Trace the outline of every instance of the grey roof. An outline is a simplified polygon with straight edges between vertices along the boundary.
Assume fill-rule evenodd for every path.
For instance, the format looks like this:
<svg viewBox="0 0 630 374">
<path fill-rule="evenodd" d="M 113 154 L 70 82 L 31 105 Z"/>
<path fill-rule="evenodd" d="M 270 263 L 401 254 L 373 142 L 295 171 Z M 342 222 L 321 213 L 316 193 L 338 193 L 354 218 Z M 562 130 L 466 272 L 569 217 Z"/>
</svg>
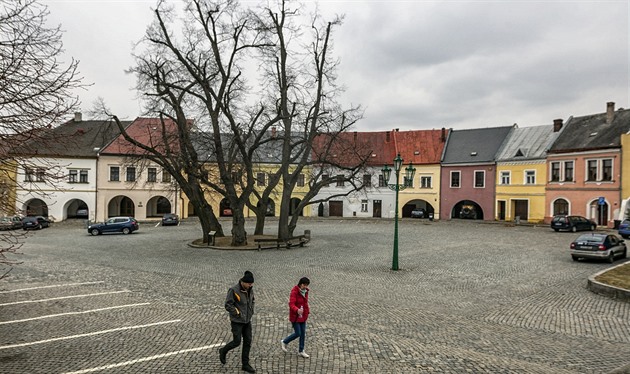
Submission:
<svg viewBox="0 0 630 374">
<path fill-rule="evenodd" d="M 542 159 L 546 157 L 546 152 L 558 136 L 559 132 L 553 132 L 553 125 L 546 125 L 542 126 L 536 126 L 519 128 L 515 128 L 509 135 L 496 157 L 496 161 L 516 161 L 525 160 Z"/>
<path fill-rule="evenodd" d="M 550 149 L 548 153 L 561 153 L 590 150 L 612 148 L 619 148 L 621 145 L 620 135 L 630 131 L 630 110 L 620 109 L 614 112 L 614 117 L 611 123 L 606 123 L 607 113 L 602 113 L 591 115 L 570 118 L 565 125 L 564 129 Z"/>
<path fill-rule="evenodd" d="M 252 160 L 258 163 L 267 163 L 269 164 L 280 163 L 282 159 L 282 149 L 283 143 L 282 133 L 278 132 L 275 138 L 271 138 L 271 131 L 269 135 L 264 143 L 259 146 L 255 151 Z M 200 155 L 205 154 L 207 158 L 205 161 L 210 162 L 216 161 L 212 133 L 208 132 L 198 132 L 192 137 L 193 141 L 193 145 L 195 149 Z M 229 148 L 233 135 L 231 134 L 221 134 L 222 140 L 224 148 Z"/>
<path fill-rule="evenodd" d="M 97 156 L 98 151 L 108 144 L 120 134 L 120 132 L 115 122 L 107 120 L 91 120 L 87 121 L 70 121 L 53 128 L 42 130 L 34 136 L 15 152 L 22 155 L 35 156 L 66 157 L 78 157 L 93 158 Z M 121 121 L 126 128 L 132 121 Z"/>
<path fill-rule="evenodd" d="M 442 160 L 442 164 L 472 163 L 485 163 L 494 162 L 495 156 L 500 149 L 504 141 L 514 126 L 507 126 L 505 127 L 482 128 L 476 129 L 458 130 L 454 130 L 450 132 Z"/>
</svg>

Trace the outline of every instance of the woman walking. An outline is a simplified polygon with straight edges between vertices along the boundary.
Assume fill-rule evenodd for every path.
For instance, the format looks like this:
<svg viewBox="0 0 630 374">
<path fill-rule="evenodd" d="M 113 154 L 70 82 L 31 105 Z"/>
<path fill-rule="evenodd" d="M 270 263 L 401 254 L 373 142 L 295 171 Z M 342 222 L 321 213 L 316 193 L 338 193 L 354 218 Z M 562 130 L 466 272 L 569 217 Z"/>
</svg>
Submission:
<svg viewBox="0 0 630 374">
<path fill-rule="evenodd" d="M 292 334 L 281 340 L 281 347 L 284 352 L 287 352 L 287 344 L 296 339 L 299 338 L 298 356 L 299 355 L 304 358 L 309 358 L 309 355 L 304 351 L 306 332 L 306 323 L 310 310 L 308 302 L 310 280 L 304 276 L 291 291 L 289 301 L 289 320 L 292 324 L 294 331 Z"/>
</svg>

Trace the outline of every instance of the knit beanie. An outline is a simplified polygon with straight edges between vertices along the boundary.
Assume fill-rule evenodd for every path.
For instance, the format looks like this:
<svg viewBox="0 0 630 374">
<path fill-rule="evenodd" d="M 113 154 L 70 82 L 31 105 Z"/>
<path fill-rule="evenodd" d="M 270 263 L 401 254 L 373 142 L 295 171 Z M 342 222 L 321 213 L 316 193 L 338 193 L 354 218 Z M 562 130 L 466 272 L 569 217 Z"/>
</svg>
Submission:
<svg viewBox="0 0 630 374">
<path fill-rule="evenodd" d="M 254 278 L 253 273 L 249 271 L 245 271 L 243 278 L 241 278 L 241 281 L 245 283 L 254 283 Z"/>
</svg>

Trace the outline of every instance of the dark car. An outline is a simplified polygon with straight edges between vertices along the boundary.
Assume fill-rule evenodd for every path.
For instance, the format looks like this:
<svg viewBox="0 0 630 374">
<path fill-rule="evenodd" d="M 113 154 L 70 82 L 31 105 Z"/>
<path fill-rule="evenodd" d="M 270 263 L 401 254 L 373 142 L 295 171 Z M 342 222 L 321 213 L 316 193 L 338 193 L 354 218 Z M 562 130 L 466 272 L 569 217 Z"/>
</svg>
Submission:
<svg viewBox="0 0 630 374">
<path fill-rule="evenodd" d="M 162 226 L 173 225 L 178 225 L 179 223 L 179 219 L 178 215 L 169 213 L 164 215 L 161 220 Z"/>
<path fill-rule="evenodd" d="M 30 216 L 22 219 L 22 227 L 24 230 L 35 229 L 39 229 L 46 228 L 50 226 L 50 221 L 46 218 L 42 216 Z"/>
<path fill-rule="evenodd" d="M 626 220 L 628 219 L 622 221 L 619 225 L 618 229 L 618 233 L 621 237 L 626 238 L 630 238 L 630 220 Z"/>
<path fill-rule="evenodd" d="M 22 228 L 22 218 L 18 216 L 10 216 L 8 217 L 1 217 L 0 220 L 0 229 L 3 230 L 10 230 Z"/>
<path fill-rule="evenodd" d="M 576 261 L 580 258 L 593 259 L 604 259 L 611 263 L 613 263 L 616 257 L 622 258 L 626 258 L 627 250 L 624 240 L 612 234 L 604 234 L 593 233 L 582 235 L 570 244 L 570 252 L 573 260 Z"/>
<path fill-rule="evenodd" d="M 594 221 L 581 216 L 557 215 L 552 218 L 551 224 L 551 228 L 557 232 L 561 230 L 565 230 L 574 232 L 578 231 L 587 230 L 594 231 L 597 227 L 597 225 Z"/>
<path fill-rule="evenodd" d="M 113 217 L 102 223 L 97 223 L 89 225 L 87 229 L 90 234 L 95 236 L 103 233 L 120 232 L 124 234 L 129 234 L 139 229 L 139 223 L 132 217 Z"/>
<path fill-rule="evenodd" d="M 421 208 L 416 208 L 411 211 L 411 217 L 414 218 L 424 218 L 426 217 L 426 213 L 425 209 Z"/>
</svg>

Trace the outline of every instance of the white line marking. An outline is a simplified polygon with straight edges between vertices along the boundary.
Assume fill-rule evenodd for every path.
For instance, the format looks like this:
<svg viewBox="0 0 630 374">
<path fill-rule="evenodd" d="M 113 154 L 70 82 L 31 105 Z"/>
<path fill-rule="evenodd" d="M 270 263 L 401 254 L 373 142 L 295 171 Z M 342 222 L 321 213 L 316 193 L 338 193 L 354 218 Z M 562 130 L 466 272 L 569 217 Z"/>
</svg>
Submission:
<svg viewBox="0 0 630 374">
<path fill-rule="evenodd" d="M 90 313 L 123 308 L 141 306 L 148 305 L 151 303 L 139 303 L 135 304 L 131 304 L 109 307 L 83 311 L 73 312 L 69 312 L 57 314 L 48 315 L 36 317 L 17 320 L 8 321 L 0 322 L 0 325 L 24 322 L 43 319 L 70 315 L 74 315 Z"/>
<path fill-rule="evenodd" d="M 110 369 L 125 366 L 131 365 L 137 363 L 149 361 L 171 356 L 179 354 L 198 351 L 202 350 L 209 349 L 221 346 L 224 343 L 219 343 L 210 345 L 194 348 L 171 352 L 166 353 L 153 356 L 145 357 L 129 361 L 97 367 L 76 371 L 63 373 L 66 374 L 81 374 Z"/>
<path fill-rule="evenodd" d="M 0 291 L 0 294 L 8 293 L 25 291 L 32 290 L 49 288 L 62 287 L 71 286 L 86 285 L 95 284 L 106 283 L 103 281 L 94 281 L 94 282 L 72 283 L 67 284 L 53 285 L 36 287 L 19 289 L 6 291 Z"/>
<path fill-rule="evenodd" d="M 15 302 L 4 303 L 0 304 L 0 306 L 14 305 L 30 303 L 34 303 L 52 301 L 57 300 L 86 297 L 113 294 L 132 292 L 129 290 L 124 290 L 122 291 L 116 291 L 99 293 L 76 295 L 60 297 L 44 299 L 32 300 L 19 301 Z"/>
<path fill-rule="evenodd" d="M 170 323 L 181 322 L 181 318 L 176 320 L 173 320 L 154 323 L 142 325 L 132 326 L 99 331 L 95 332 L 64 337 L 52 338 L 50 339 L 32 342 L 0 346 L 0 350 L 20 347 L 41 344 L 58 341 L 67 340 L 84 337 L 94 336 L 113 332 L 129 330 L 137 329 L 161 325 Z"/>
<path fill-rule="evenodd" d="M 160 224 L 160 222 L 159 222 L 153 227 L 158 227 Z"/>
</svg>

